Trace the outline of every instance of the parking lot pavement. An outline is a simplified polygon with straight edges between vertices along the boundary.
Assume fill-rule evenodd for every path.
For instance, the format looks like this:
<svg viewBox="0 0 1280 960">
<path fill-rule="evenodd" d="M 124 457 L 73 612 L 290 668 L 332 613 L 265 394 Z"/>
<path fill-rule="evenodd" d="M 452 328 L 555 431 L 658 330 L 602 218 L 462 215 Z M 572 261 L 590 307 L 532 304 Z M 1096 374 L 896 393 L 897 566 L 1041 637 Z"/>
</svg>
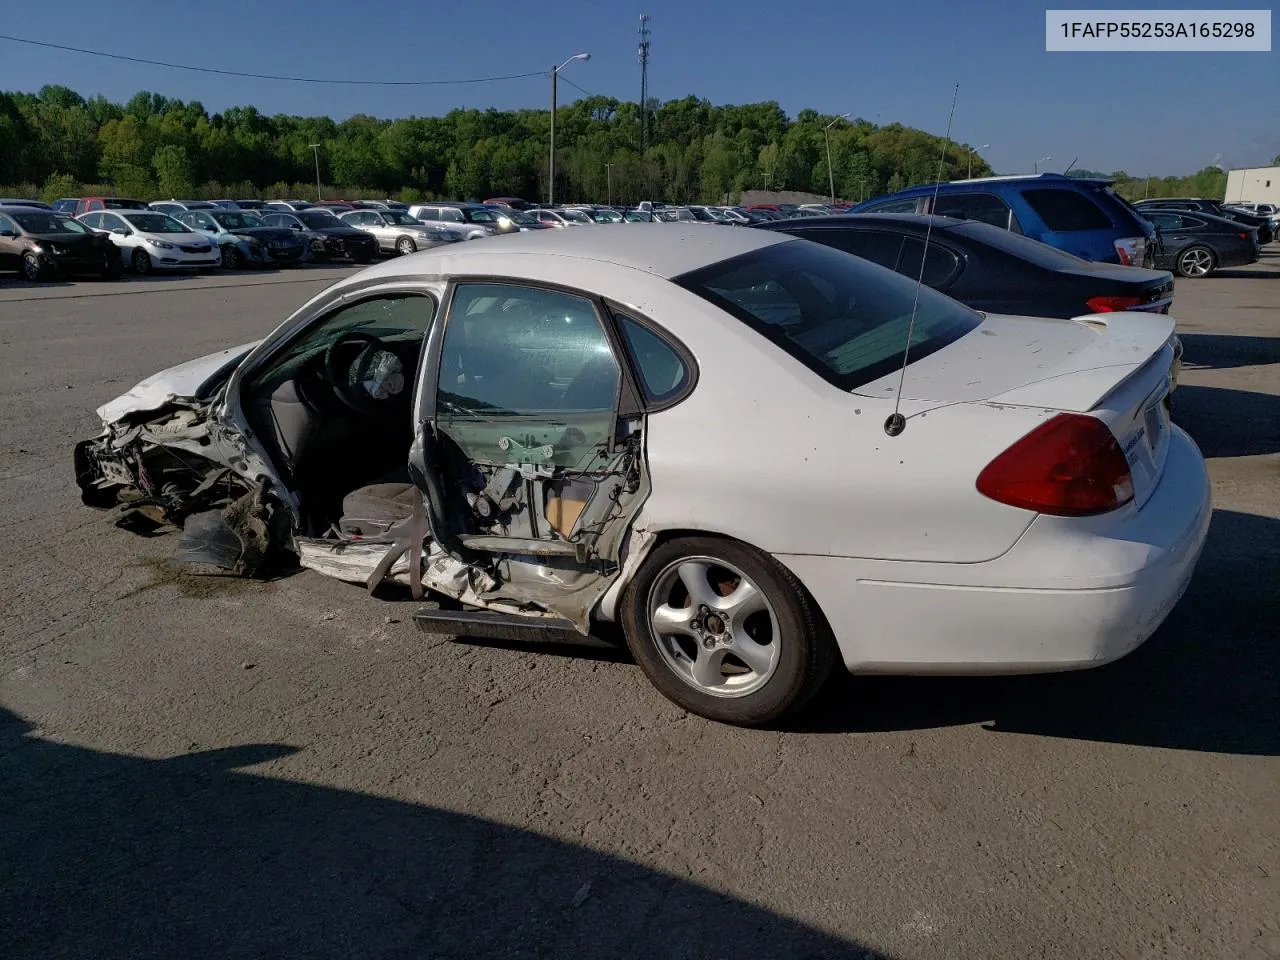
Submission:
<svg viewBox="0 0 1280 960">
<path fill-rule="evenodd" d="M 419 635 L 406 624 L 413 605 L 369 598 L 363 590 L 306 573 L 269 583 L 188 575 L 168 561 L 175 538 L 130 536 L 79 504 L 71 469 L 72 442 L 97 430 L 92 409 L 158 368 L 263 334 L 340 270 L 31 289 L 5 281 L 0 297 L 0 526 L 5 538 L 0 629 L 0 925 L 10 958 L 167 956 L 558 957 L 1247 958 L 1280 957 L 1280 457 L 1280 253 L 1254 267 L 1178 284 L 1175 306 L 1187 353 L 1174 413 L 1209 455 L 1217 508 L 1203 561 L 1186 597 L 1151 642 L 1120 663 L 1089 673 L 1027 678 L 839 680 L 794 728 L 760 733 L 707 723 L 663 701 L 629 662 L 463 645 Z"/>
</svg>

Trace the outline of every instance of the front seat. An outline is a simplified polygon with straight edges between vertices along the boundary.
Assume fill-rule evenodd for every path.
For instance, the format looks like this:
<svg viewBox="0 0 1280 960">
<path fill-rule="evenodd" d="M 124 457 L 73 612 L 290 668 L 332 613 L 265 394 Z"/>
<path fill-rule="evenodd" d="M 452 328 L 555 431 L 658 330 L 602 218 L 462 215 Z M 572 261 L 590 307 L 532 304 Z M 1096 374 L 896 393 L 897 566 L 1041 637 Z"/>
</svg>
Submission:
<svg viewBox="0 0 1280 960">
<path fill-rule="evenodd" d="M 396 523 L 407 519 L 411 516 L 415 499 L 422 495 L 413 484 L 405 482 L 386 482 L 372 484 L 357 489 L 343 497 L 342 512 L 339 528 L 342 535 L 353 537 L 379 537 Z"/>
</svg>

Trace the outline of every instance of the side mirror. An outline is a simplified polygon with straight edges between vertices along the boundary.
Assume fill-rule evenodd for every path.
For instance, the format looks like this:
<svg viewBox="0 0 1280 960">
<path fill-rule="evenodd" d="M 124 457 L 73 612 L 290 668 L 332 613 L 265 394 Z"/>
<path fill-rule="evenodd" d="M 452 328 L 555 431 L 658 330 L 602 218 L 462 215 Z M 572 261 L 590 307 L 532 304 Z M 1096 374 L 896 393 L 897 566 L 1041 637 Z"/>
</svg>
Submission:
<svg viewBox="0 0 1280 960">
<path fill-rule="evenodd" d="M 110 233 L 119 236 L 127 236 L 131 235 L 132 231 L 124 227 L 111 228 Z"/>
<path fill-rule="evenodd" d="M 291 229 L 300 233 L 303 229 L 302 225 L 298 223 L 291 224 Z"/>
<path fill-rule="evenodd" d="M 13 238 L 17 236 L 16 232 L 6 229 L 2 229 L 0 232 L 0 237 Z"/>
</svg>

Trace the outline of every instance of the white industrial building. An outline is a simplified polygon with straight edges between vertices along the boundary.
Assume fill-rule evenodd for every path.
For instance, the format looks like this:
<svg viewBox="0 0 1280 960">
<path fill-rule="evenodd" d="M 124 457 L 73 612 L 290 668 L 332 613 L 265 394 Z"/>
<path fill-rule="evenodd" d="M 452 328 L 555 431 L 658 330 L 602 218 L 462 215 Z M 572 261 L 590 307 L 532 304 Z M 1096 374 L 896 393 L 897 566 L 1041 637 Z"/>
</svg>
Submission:
<svg viewBox="0 0 1280 960">
<path fill-rule="evenodd" d="M 1233 169 L 1228 172 L 1225 202 L 1247 202 L 1275 204 L 1280 205 L 1280 166 Z"/>
</svg>

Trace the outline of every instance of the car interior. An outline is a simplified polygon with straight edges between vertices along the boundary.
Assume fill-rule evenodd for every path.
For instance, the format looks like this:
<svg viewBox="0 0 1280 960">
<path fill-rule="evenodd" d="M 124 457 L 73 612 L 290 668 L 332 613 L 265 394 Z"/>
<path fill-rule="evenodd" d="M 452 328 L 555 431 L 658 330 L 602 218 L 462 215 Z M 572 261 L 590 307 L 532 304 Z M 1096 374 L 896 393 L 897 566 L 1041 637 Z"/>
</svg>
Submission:
<svg viewBox="0 0 1280 960">
<path fill-rule="evenodd" d="M 302 531 L 309 536 L 323 536 L 343 515 L 343 498 L 358 488 L 374 484 L 396 484 L 397 491 L 378 490 L 380 497 L 408 499 L 407 457 L 412 440 L 412 398 L 423 342 L 435 315 L 435 299 L 425 295 L 400 295 L 359 301 L 332 313 L 294 342 L 245 388 L 245 410 L 255 429 L 275 447 L 276 462 L 287 475 L 282 478 L 298 496 L 302 506 Z"/>
<path fill-rule="evenodd" d="M 436 436 L 444 510 L 455 533 L 550 538 L 566 535 L 599 490 L 616 487 L 623 453 L 615 447 L 616 408 L 622 373 L 593 307 L 588 300 L 556 292 L 493 284 L 471 284 L 458 288 L 442 353 Z M 427 295 L 399 295 L 363 300 L 330 313 L 276 357 L 245 386 L 245 410 L 255 429 L 275 447 L 275 460 L 301 504 L 303 536 L 374 537 L 408 517 L 419 494 L 409 478 L 407 460 L 414 439 L 412 404 L 424 340 L 435 316 L 435 301 Z"/>
</svg>

